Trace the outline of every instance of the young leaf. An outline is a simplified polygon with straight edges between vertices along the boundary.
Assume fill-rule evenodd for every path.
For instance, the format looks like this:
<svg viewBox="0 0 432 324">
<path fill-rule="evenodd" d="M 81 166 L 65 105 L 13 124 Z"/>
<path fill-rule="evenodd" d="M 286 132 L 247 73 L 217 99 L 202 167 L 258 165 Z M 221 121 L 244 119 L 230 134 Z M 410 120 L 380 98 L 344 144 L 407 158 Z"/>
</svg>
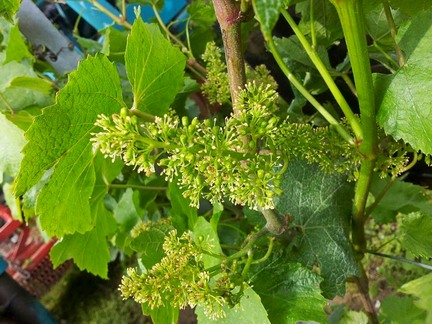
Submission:
<svg viewBox="0 0 432 324">
<path fill-rule="evenodd" d="M 134 97 L 134 108 L 138 109 L 144 112 L 160 116 L 167 112 L 170 105 L 173 101 L 178 91 L 183 86 L 183 77 L 186 59 L 179 49 L 173 46 L 161 33 L 158 26 L 154 25 L 144 24 L 140 17 L 135 20 L 131 33 L 128 38 L 125 56 L 127 74 L 132 86 Z"/>
<path fill-rule="evenodd" d="M 42 189 L 37 201 L 37 210 L 41 217 L 41 224 L 48 234 L 60 237 L 76 232 L 84 233 L 92 228 L 93 220 L 90 208 L 90 199 L 95 183 L 95 176 L 93 164 L 94 154 L 90 140 L 91 132 L 95 130 L 94 123 L 100 113 L 111 114 L 118 112 L 123 105 L 119 78 L 115 66 L 101 55 L 87 59 L 80 63 L 78 70 L 70 74 L 67 86 L 59 92 L 56 104 L 45 109 L 42 115 L 38 116 L 27 132 L 26 137 L 29 142 L 24 148 L 24 158 L 17 178 L 16 195 L 21 196 L 40 180 L 45 171 L 55 168 L 49 181 Z"/>
<path fill-rule="evenodd" d="M 399 291 L 403 293 L 410 294 L 418 298 L 414 303 L 418 307 L 426 311 L 427 313 L 427 317 L 424 323 L 432 323 L 432 311 L 431 307 L 432 303 L 432 273 L 429 274 L 407 283 L 402 286 Z"/>
<path fill-rule="evenodd" d="M 128 188 L 121 197 L 113 211 L 114 217 L 119 225 L 119 229 L 121 232 L 130 231 L 140 218 L 136 209 L 133 199 L 134 191 L 130 188 Z"/>
<path fill-rule="evenodd" d="M 188 229 L 193 230 L 198 217 L 197 209 L 190 206 L 190 200 L 183 197 L 182 192 L 178 187 L 175 182 L 170 182 L 168 189 L 168 196 L 171 202 L 172 209 L 171 210 L 171 216 L 173 219 L 173 223 L 180 233 Z"/>
<path fill-rule="evenodd" d="M 43 107 L 52 103 L 52 96 L 41 93 L 30 88 L 25 89 L 13 87 L 11 85 L 14 79 L 21 77 L 26 77 L 37 78 L 36 74 L 30 66 L 26 64 L 20 64 L 17 62 L 13 61 L 4 65 L 0 65 L 0 75 L 2 76 L 0 80 L 0 92 L 3 98 L 0 102 L 0 111 L 9 111 L 10 109 L 17 111 L 30 106 L 35 106 L 35 105 Z"/>
<path fill-rule="evenodd" d="M 141 304 L 141 305 L 144 316 L 145 315 L 151 316 L 153 323 L 178 323 L 179 315 L 179 309 L 173 307 L 168 305 L 164 307 L 160 307 L 153 309 L 149 308 L 145 303 Z"/>
<path fill-rule="evenodd" d="M 398 235 L 401 235 L 401 243 L 402 247 L 413 253 L 417 257 L 432 258 L 432 214 L 428 215 L 424 215 L 418 212 L 416 213 L 411 213 L 403 217 L 401 226 Z"/>
<path fill-rule="evenodd" d="M 261 29 L 263 34 L 266 39 L 271 38 L 271 33 L 280 15 L 280 11 L 288 1 L 286 0 L 256 0 L 252 2 L 255 10 L 256 18 L 260 23 Z"/>
<path fill-rule="evenodd" d="M 4 16 L 7 20 L 11 21 L 15 15 L 19 8 L 21 1 L 19 0 L 2 0 L 0 3 L 0 16 Z"/>
<path fill-rule="evenodd" d="M 109 27 L 103 31 L 104 36 L 104 40 L 103 45 L 101 52 L 107 56 L 108 56 L 110 60 L 125 64 L 125 52 L 127 41 L 128 31 L 120 31 L 112 27 Z"/>
<path fill-rule="evenodd" d="M 285 256 L 280 254 L 274 257 L 269 261 L 262 265 L 256 266 L 251 268 L 252 276 L 250 279 L 253 284 L 254 289 L 260 296 L 263 304 L 267 311 L 271 323 L 280 324 L 285 324 L 296 323 L 299 321 L 315 321 L 321 323 L 326 322 L 326 316 L 324 310 L 326 304 L 326 300 L 321 294 L 319 286 L 322 280 L 319 276 L 296 263 L 290 263 Z"/>
<path fill-rule="evenodd" d="M 29 89 L 37 91 L 44 94 L 49 94 L 51 93 L 53 89 L 53 85 L 48 81 L 43 79 L 33 77 L 25 76 L 22 76 L 14 78 L 10 84 L 9 89 L 20 88 L 21 90 L 24 89 Z"/>
<path fill-rule="evenodd" d="M 222 255 L 222 250 L 220 246 L 219 239 L 217 233 L 212 226 L 205 218 L 201 216 L 197 220 L 195 224 L 193 232 L 196 243 L 200 245 L 208 252 L 219 255 Z M 207 255 L 203 255 L 203 261 L 206 268 L 210 268 L 221 263 L 221 260 L 217 258 Z"/>
<path fill-rule="evenodd" d="M 344 295 L 346 277 L 359 274 L 358 265 L 348 238 L 353 194 L 353 185 L 347 182 L 344 176 L 339 174 L 326 174 L 317 166 L 298 161 L 292 161 L 282 179 L 282 187 L 284 191 L 277 206 L 278 211 L 283 215 L 290 214 L 293 218 L 292 226 L 298 228 L 299 233 L 293 243 L 295 247 L 292 252 L 295 259 L 310 268 L 319 265 L 321 275 L 324 279 L 321 286 L 325 297 L 331 298 L 336 295 Z"/>
<path fill-rule="evenodd" d="M 432 87 L 432 61 L 425 59 L 432 51 L 432 9 L 415 17 L 407 27 L 400 29 L 398 33 L 399 45 L 405 54 L 406 64 L 393 75 L 381 75 L 377 78 L 375 86 L 379 108 L 377 119 L 380 126 L 384 128 L 385 132 L 391 135 L 397 140 L 402 139 L 409 144 L 416 150 L 420 150 L 427 154 L 432 154 L 432 109 L 428 92 Z"/>
<path fill-rule="evenodd" d="M 34 57 L 29 51 L 24 39 L 19 30 L 18 24 L 13 24 L 15 25 L 10 25 L 9 33 L 6 41 L 7 41 L 5 52 L 5 59 L 3 62 L 3 64 L 14 61 L 21 62 L 21 60 L 26 59 L 30 62 L 34 62 Z"/>
<path fill-rule="evenodd" d="M 7 119 L 6 116 L 0 113 L 0 127 L 1 131 L 0 142 L 0 183 L 4 182 L 3 181 L 3 174 L 5 173 L 13 177 L 18 173 L 23 156 L 21 151 L 24 146 L 26 142 L 24 136 L 24 132 Z"/>
<path fill-rule="evenodd" d="M 226 305 L 223 307 L 226 317 L 215 320 L 211 320 L 205 315 L 202 307 L 198 304 L 195 311 L 197 315 L 199 324 L 207 324 L 216 323 L 221 324 L 244 323 L 249 323 L 270 324 L 267 314 L 266 310 L 261 302 L 260 297 L 252 288 L 248 287 L 244 292 L 244 294 L 240 300 L 239 304 L 238 304 L 231 308 Z"/>
</svg>

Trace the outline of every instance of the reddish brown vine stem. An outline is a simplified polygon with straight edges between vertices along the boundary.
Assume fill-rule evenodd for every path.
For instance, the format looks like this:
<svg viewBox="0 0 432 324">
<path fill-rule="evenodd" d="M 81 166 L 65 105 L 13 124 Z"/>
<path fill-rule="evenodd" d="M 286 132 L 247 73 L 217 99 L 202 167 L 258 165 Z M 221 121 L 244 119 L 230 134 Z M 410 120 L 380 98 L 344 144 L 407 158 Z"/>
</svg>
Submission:
<svg viewBox="0 0 432 324">
<path fill-rule="evenodd" d="M 233 109 L 234 113 L 236 113 L 237 99 L 238 98 L 237 94 L 240 89 L 243 89 L 246 82 L 245 69 L 245 65 L 242 48 L 241 47 L 241 30 L 242 14 L 240 6 L 240 2 L 236 2 L 231 0 L 213 0 L 216 16 L 220 26 L 224 45 L 225 55 L 228 73 Z"/>
</svg>

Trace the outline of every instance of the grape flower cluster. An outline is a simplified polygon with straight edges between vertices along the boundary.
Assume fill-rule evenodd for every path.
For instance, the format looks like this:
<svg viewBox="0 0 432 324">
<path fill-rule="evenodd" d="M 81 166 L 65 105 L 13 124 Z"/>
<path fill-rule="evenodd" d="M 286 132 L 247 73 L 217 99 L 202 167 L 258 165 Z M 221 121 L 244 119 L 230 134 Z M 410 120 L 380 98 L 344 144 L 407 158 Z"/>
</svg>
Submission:
<svg viewBox="0 0 432 324">
<path fill-rule="evenodd" d="M 237 113 L 226 119 L 223 125 L 218 125 L 217 120 L 206 120 L 202 122 L 195 118 L 190 121 L 187 117 L 180 118 L 171 112 L 161 117 L 156 117 L 154 123 L 140 123 L 136 116 L 131 116 L 126 108 L 110 117 L 101 114 L 95 124 L 103 130 L 93 134 L 92 140 L 104 155 L 113 159 L 120 157 L 126 164 L 136 167 L 138 172 L 143 171 L 147 174 L 155 172 L 155 163 L 164 168 L 163 173 L 168 181 L 176 181 L 184 191 L 183 195 L 191 200 L 191 205 L 198 207 L 200 197 L 216 202 L 220 202 L 227 197 L 235 204 L 247 205 L 253 209 L 266 208 L 274 208 L 273 197 L 279 192 L 281 172 L 277 170 L 284 163 L 280 153 L 283 143 L 280 139 L 282 128 L 278 127 L 280 120 L 274 114 L 278 94 L 268 86 L 249 83 L 241 93 Z"/>
<path fill-rule="evenodd" d="M 232 293 L 233 284 L 225 284 L 227 276 L 222 276 L 224 285 L 216 284 L 222 279 L 218 279 L 215 284 L 209 271 L 205 269 L 203 258 L 203 248 L 194 242 L 193 235 L 189 232 L 185 232 L 178 238 L 176 230 L 172 230 L 165 238 L 163 245 L 165 255 L 162 260 L 144 273 L 140 274 L 133 268 L 128 269 L 127 276 L 123 277 L 120 290 L 124 298 L 133 298 L 137 303 L 146 304 L 151 310 L 170 305 L 175 308 L 195 307 L 198 303 L 202 308 L 206 316 L 211 319 L 216 319 L 226 316 L 222 306 L 229 305 L 229 297 Z"/>
</svg>

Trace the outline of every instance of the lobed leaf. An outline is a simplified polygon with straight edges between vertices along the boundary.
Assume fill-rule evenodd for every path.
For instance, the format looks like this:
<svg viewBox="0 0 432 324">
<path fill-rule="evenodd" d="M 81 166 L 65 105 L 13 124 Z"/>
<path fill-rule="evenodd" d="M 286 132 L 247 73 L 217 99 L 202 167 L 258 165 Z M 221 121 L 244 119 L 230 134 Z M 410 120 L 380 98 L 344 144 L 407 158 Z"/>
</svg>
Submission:
<svg viewBox="0 0 432 324">
<path fill-rule="evenodd" d="M 56 104 L 43 110 L 43 114 L 36 117 L 34 122 L 26 133 L 28 143 L 23 149 L 24 157 L 17 179 L 16 194 L 20 197 L 39 181 L 44 173 L 48 170 L 53 169 L 49 182 L 43 187 L 38 197 L 36 209 L 40 216 L 41 225 L 48 234 L 60 237 L 77 232 L 82 234 L 92 229 L 94 218 L 91 211 L 90 201 L 96 180 L 93 162 L 94 154 L 90 140 L 91 134 L 95 129 L 94 123 L 100 113 L 111 114 L 118 112 L 123 105 L 119 78 L 115 66 L 102 55 L 91 57 L 80 63 L 78 70 L 70 74 L 68 85 L 58 93 Z"/>
<path fill-rule="evenodd" d="M 401 226 L 398 235 L 401 235 L 401 243 L 402 247 L 406 249 L 412 253 L 417 257 L 432 258 L 432 214 L 428 215 L 424 215 L 418 212 L 414 213 L 411 213 L 403 217 Z"/>
<path fill-rule="evenodd" d="M 318 264 L 320 270 L 320 274 L 324 279 L 321 285 L 324 296 L 331 298 L 336 295 L 344 295 L 345 289 L 345 282 L 348 277 L 359 274 L 359 270 L 349 238 L 350 217 L 352 205 L 353 191 L 353 185 L 347 182 L 345 176 L 338 174 L 325 174 L 318 165 L 297 161 L 292 161 L 282 179 L 282 185 L 283 193 L 276 207 L 282 215 L 290 214 L 293 218 L 292 226 L 298 228 L 299 233 L 293 243 L 294 247 L 292 253 L 293 259 L 312 269 Z"/>
<path fill-rule="evenodd" d="M 432 9 L 413 18 L 410 24 L 398 31 L 399 46 L 404 52 L 406 64 L 393 75 L 381 75 L 376 78 L 375 86 L 379 110 L 377 116 L 377 120 L 380 126 L 397 140 L 401 139 L 409 144 L 416 150 L 420 150 L 427 154 L 432 154 L 432 106 L 429 96 L 429 91 L 432 87 L 432 61 L 427 59 L 432 51 Z"/>
<path fill-rule="evenodd" d="M 322 280 L 319 276 L 296 263 L 291 263 L 284 255 L 279 254 L 261 266 L 256 266 L 251 268 L 252 275 L 250 279 L 253 284 L 254 289 L 260 296 L 263 304 L 267 311 L 271 323 L 278 324 L 285 324 L 296 323 L 299 321 L 315 321 L 321 323 L 326 322 L 326 317 L 324 309 L 327 303 L 325 299 L 321 294 L 319 286 Z"/>
<path fill-rule="evenodd" d="M 131 32 L 128 38 L 125 56 L 126 68 L 129 80 L 132 86 L 134 97 L 134 108 L 138 109 L 144 112 L 159 116 L 167 112 L 177 93 L 181 88 L 183 84 L 183 77 L 186 59 L 179 49 L 173 46 L 161 33 L 157 25 L 144 24 L 141 18 L 137 18 L 134 23 Z"/>
</svg>

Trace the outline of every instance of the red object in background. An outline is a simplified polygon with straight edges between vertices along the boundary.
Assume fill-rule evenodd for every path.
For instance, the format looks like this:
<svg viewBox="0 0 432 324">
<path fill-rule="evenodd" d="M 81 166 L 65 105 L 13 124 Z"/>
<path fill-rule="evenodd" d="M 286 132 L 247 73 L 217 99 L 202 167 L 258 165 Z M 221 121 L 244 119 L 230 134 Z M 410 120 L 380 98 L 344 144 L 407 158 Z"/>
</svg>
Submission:
<svg viewBox="0 0 432 324">
<path fill-rule="evenodd" d="M 38 298 L 48 291 L 52 284 L 58 281 L 71 264 L 69 261 L 54 270 L 49 257 L 49 251 L 56 241 L 52 239 L 46 243 L 36 226 L 28 226 L 12 218 L 9 208 L 0 204 L 0 254 L 10 263 L 7 271 L 12 278 Z"/>
</svg>

